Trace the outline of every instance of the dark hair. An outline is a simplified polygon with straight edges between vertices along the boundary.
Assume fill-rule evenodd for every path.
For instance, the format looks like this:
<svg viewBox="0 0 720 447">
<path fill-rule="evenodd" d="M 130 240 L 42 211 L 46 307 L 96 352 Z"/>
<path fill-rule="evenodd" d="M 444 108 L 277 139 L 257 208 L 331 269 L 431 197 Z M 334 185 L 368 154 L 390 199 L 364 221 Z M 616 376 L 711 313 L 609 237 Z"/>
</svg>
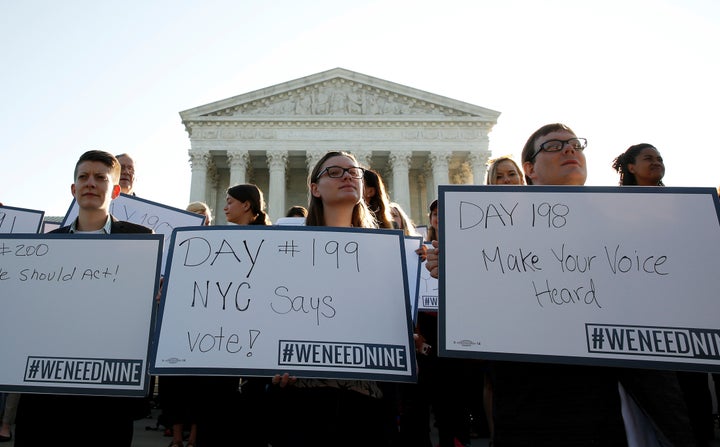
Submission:
<svg viewBox="0 0 720 447">
<path fill-rule="evenodd" d="M 250 203 L 251 210 L 256 216 L 254 220 L 249 223 L 249 225 L 271 225 L 270 219 L 269 219 L 264 211 L 265 205 L 262 192 L 255 184 L 238 184 L 227 189 L 227 194 L 239 201 Z"/>
<path fill-rule="evenodd" d="M 392 221 L 392 217 L 390 216 L 389 199 L 382 179 L 378 173 L 370 169 L 366 169 L 363 176 L 364 184 L 364 188 L 371 187 L 375 189 L 375 194 L 368 200 L 367 205 L 374 218 L 378 228 L 393 228 Z"/>
<path fill-rule="evenodd" d="M 317 183 L 319 175 L 325 162 L 332 157 L 341 156 L 348 157 L 357 165 L 357 161 L 351 154 L 341 151 L 332 151 L 325 154 L 316 164 L 308 177 L 308 188 L 309 192 L 308 211 L 306 222 L 306 226 L 325 226 L 324 210 L 324 206 L 321 198 L 315 197 L 312 193 L 311 185 Z M 374 220 L 364 201 L 361 197 L 353 209 L 351 224 L 355 227 L 366 228 L 375 228 Z"/>
<path fill-rule="evenodd" d="M 534 132 L 528 139 L 522 151 L 521 159 L 523 166 L 525 162 L 534 163 L 534 156 L 536 155 L 535 148 L 535 144 L 538 139 L 553 132 L 560 131 L 566 131 L 575 134 L 575 132 L 566 125 L 559 123 L 555 123 L 549 124 L 543 126 Z M 533 184 L 531 179 L 525 174 L 526 185 L 531 185 Z"/>
<path fill-rule="evenodd" d="M 656 149 L 653 145 L 646 143 L 641 143 L 629 147 L 626 151 L 615 158 L 612 164 L 613 169 L 620 174 L 619 186 L 639 185 L 635 176 L 629 169 L 628 164 L 635 164 L 638 156 L 642 150 L 649 148 Z M 658 186 L 665 186 L 661 178 L 658 182 Z"/>
<path fill-rule="evenodd" d="M 429 206 L 428 220 L 427 237 L 427 241 L 438 240 L 438 236 L 437 229 L 432 226 L 431 221 L 431 216 L 433 211 L 437 210 L 438 202 L 436 198 Z"/>
<path fill-rule="evenodd" d="M 286 217 L 306 217 L 308 212 L 306 208 L 302 206 L 291 206 L 293 207 L 289 208 L 286 214 Z"/>
<path fill-rule="evenodd" d="M 80 164 L 87 161 L 100 162 L 102 163 L 111 169 L 111 173 L 113 185 L 119 184 L 120 174 L 121 169 L 120 164 L 116 157 L 107 152 L 98 150 L 90 150 L 81 155 L 76 164 L 74 170 L 73 181 L 76 182 L 78 168 Z"/>
<path fill-rule="evenodd" d="M 496 184 L 495 181 L 497 167 L 501 162 L 508 161 L 514 166 L 517 171 L 517 175 L 521 176 L 523 172 L 521 168 L 517 164 L 510 156 L 502 156 L 488 161 L 488 168 L 486 173 L 486 177 L 485 184 L 490 185 Z"/>
</svg>

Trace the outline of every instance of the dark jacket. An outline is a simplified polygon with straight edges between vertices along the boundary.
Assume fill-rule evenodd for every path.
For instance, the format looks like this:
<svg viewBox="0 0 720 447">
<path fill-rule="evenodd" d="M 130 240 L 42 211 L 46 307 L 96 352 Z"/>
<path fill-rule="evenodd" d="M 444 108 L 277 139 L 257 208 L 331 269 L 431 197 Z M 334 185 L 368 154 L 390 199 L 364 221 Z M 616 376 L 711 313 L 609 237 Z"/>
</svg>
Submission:
<svg viewBox="0 0 720 447">
<path fill-rule="evenodd" d="M 25 394 L 20 398 L 16 423 L 15 446 L 19 447 L 56 444 L 64 439 L 70 444 L 82 446 L 96 444 L 105 446 L 130 447 L 132 441 L 134 420 L 143 404 L 143 398 L 39 394 Z M 110 238 L 114 234 L 149 234 L 154 233 L 150 228 L 124 221 L 119 221 L 111 216 L 112 221 Z M 70 225 L 52 231 L 51 233 L 70 233 Z"/>
</svg>

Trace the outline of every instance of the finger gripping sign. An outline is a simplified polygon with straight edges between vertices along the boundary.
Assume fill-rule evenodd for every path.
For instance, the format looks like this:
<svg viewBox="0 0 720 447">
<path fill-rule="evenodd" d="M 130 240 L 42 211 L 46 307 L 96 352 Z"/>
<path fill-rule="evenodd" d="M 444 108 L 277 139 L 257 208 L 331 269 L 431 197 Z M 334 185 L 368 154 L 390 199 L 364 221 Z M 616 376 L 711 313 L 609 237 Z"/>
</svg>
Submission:
<svg viewBox="0 0 720 447">
<path fill-rule="evenodd" d="M 147 377 L 148 351 L 162 247 L 162 235 L 85 235 L 53 234 L 49 235 L 0 235 L 0 327 L 7 342 L 0 344 L 0 390 L 36 393 L 144 396 L 148 388 Z"/>
<path fill-rule="evenodd" d="M 299 377 L 379 379 L 414 382 L 416 372 L 411 330 L 409 297 L 405 258 L 405 245 L 401 232 L 388 230 L 341 229 L 323 227 L 237 226 L 230 227 L 178 228 L 173 234 L 160 311 L 160 319 L 151 366 L 151 374 L 244 375 L 272 375 L 286 372 Z"/>
<path fill-rule="evenodd" d="M 718 325 L 720 278 L 716 270 L 720 252 L 720 230 L 716 190 L 708 188 L 441 186 L 439 203 L 441 220 L 440 278 L 440 355 L 448 356 L 580 364 L 594 364 L 679 370 L 720 371 L 720 329 Z"/>
</svg>

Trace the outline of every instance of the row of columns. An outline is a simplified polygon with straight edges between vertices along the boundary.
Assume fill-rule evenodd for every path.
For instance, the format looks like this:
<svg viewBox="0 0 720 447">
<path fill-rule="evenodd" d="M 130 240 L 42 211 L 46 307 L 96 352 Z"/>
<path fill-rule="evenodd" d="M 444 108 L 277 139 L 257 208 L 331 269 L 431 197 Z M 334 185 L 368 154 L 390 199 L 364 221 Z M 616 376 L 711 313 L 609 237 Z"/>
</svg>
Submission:
<svg viewBox="0 0 720 447">
<path fill-rule="evenodd" d="M 288 152 L 283 150 L 268 150 L 266 154 L 269 173 L 269 190 L 267 191 L 268 213 L 273 219 L 283 216 L 285 211 L 286 168 L 288 159 Z M 393 185 L 393 200 L 409 213 L 411 209 L 410 200 L 409 170 L 413 152 L 409 151 L 394 151 L 389 154 L 389 161 L 392 169 Z M 192 174 L 190 200 L 207 202 L 208 171 L 212 162 L 209 152 L 190 151 L 191 170 Z M 227 158 L 230 170 L 230 186 L 247 182 L 246 175 L 250 160 L 248 152 L 228 151 Z M 449 184 L 449 161 L 452 154 L 447 152 L 431 152 L 429 158 L 432 168 L 434 185 L 426 185 L 434 191 L 437 185 Z M 471 153 L 468 160 L 471 165 L 474 184 L 483 184 L 485 169 L 489 153 Z M 307 151 L 306 156 L 307 170 L 311 171 L 317 162 L 325 155 L 326 151 Z M 371 166 L 372 151 L 352 151 L 361 165 Z"/>
</svg>

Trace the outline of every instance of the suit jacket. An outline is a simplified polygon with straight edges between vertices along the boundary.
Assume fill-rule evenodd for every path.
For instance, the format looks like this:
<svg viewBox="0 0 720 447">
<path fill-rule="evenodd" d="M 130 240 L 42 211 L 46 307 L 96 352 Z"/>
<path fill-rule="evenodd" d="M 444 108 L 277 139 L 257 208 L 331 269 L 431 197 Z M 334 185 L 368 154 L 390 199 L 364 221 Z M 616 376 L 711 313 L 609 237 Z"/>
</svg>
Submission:
<svg viewBox="0 0 720 447">
<path fill-rule="evenodd" d="M 130 222 L 122 221 L 117 220 L 114 216 L 111 216 L 111 234 L 144 233 L 153 233 L 153 230 L 144 226 L 136 224 Z M 68 225 L 54 230 L 49 233 L 69 233 L 71 226 Z"/>
<path fill-rule="evenodd" d="M 140 398 L 74 395 L 26 394 L 20 399 L 16 423 L 15 446 L 20 447 L 57 444 L 58 439 L 66 438 L 68 442 L 81 446 L 100 444 L 104 446 L 131 447 L 133 432 L 133 422 L 144 405 L 144 399 Z M 111 216 L 111 234 L 135 233 L 150 234 L 154 232 L 149 228 L 128 222 L 118 220 Z M 70 233 L 70 225 L 52 231 L 51 233 Z"/>
</svg>

